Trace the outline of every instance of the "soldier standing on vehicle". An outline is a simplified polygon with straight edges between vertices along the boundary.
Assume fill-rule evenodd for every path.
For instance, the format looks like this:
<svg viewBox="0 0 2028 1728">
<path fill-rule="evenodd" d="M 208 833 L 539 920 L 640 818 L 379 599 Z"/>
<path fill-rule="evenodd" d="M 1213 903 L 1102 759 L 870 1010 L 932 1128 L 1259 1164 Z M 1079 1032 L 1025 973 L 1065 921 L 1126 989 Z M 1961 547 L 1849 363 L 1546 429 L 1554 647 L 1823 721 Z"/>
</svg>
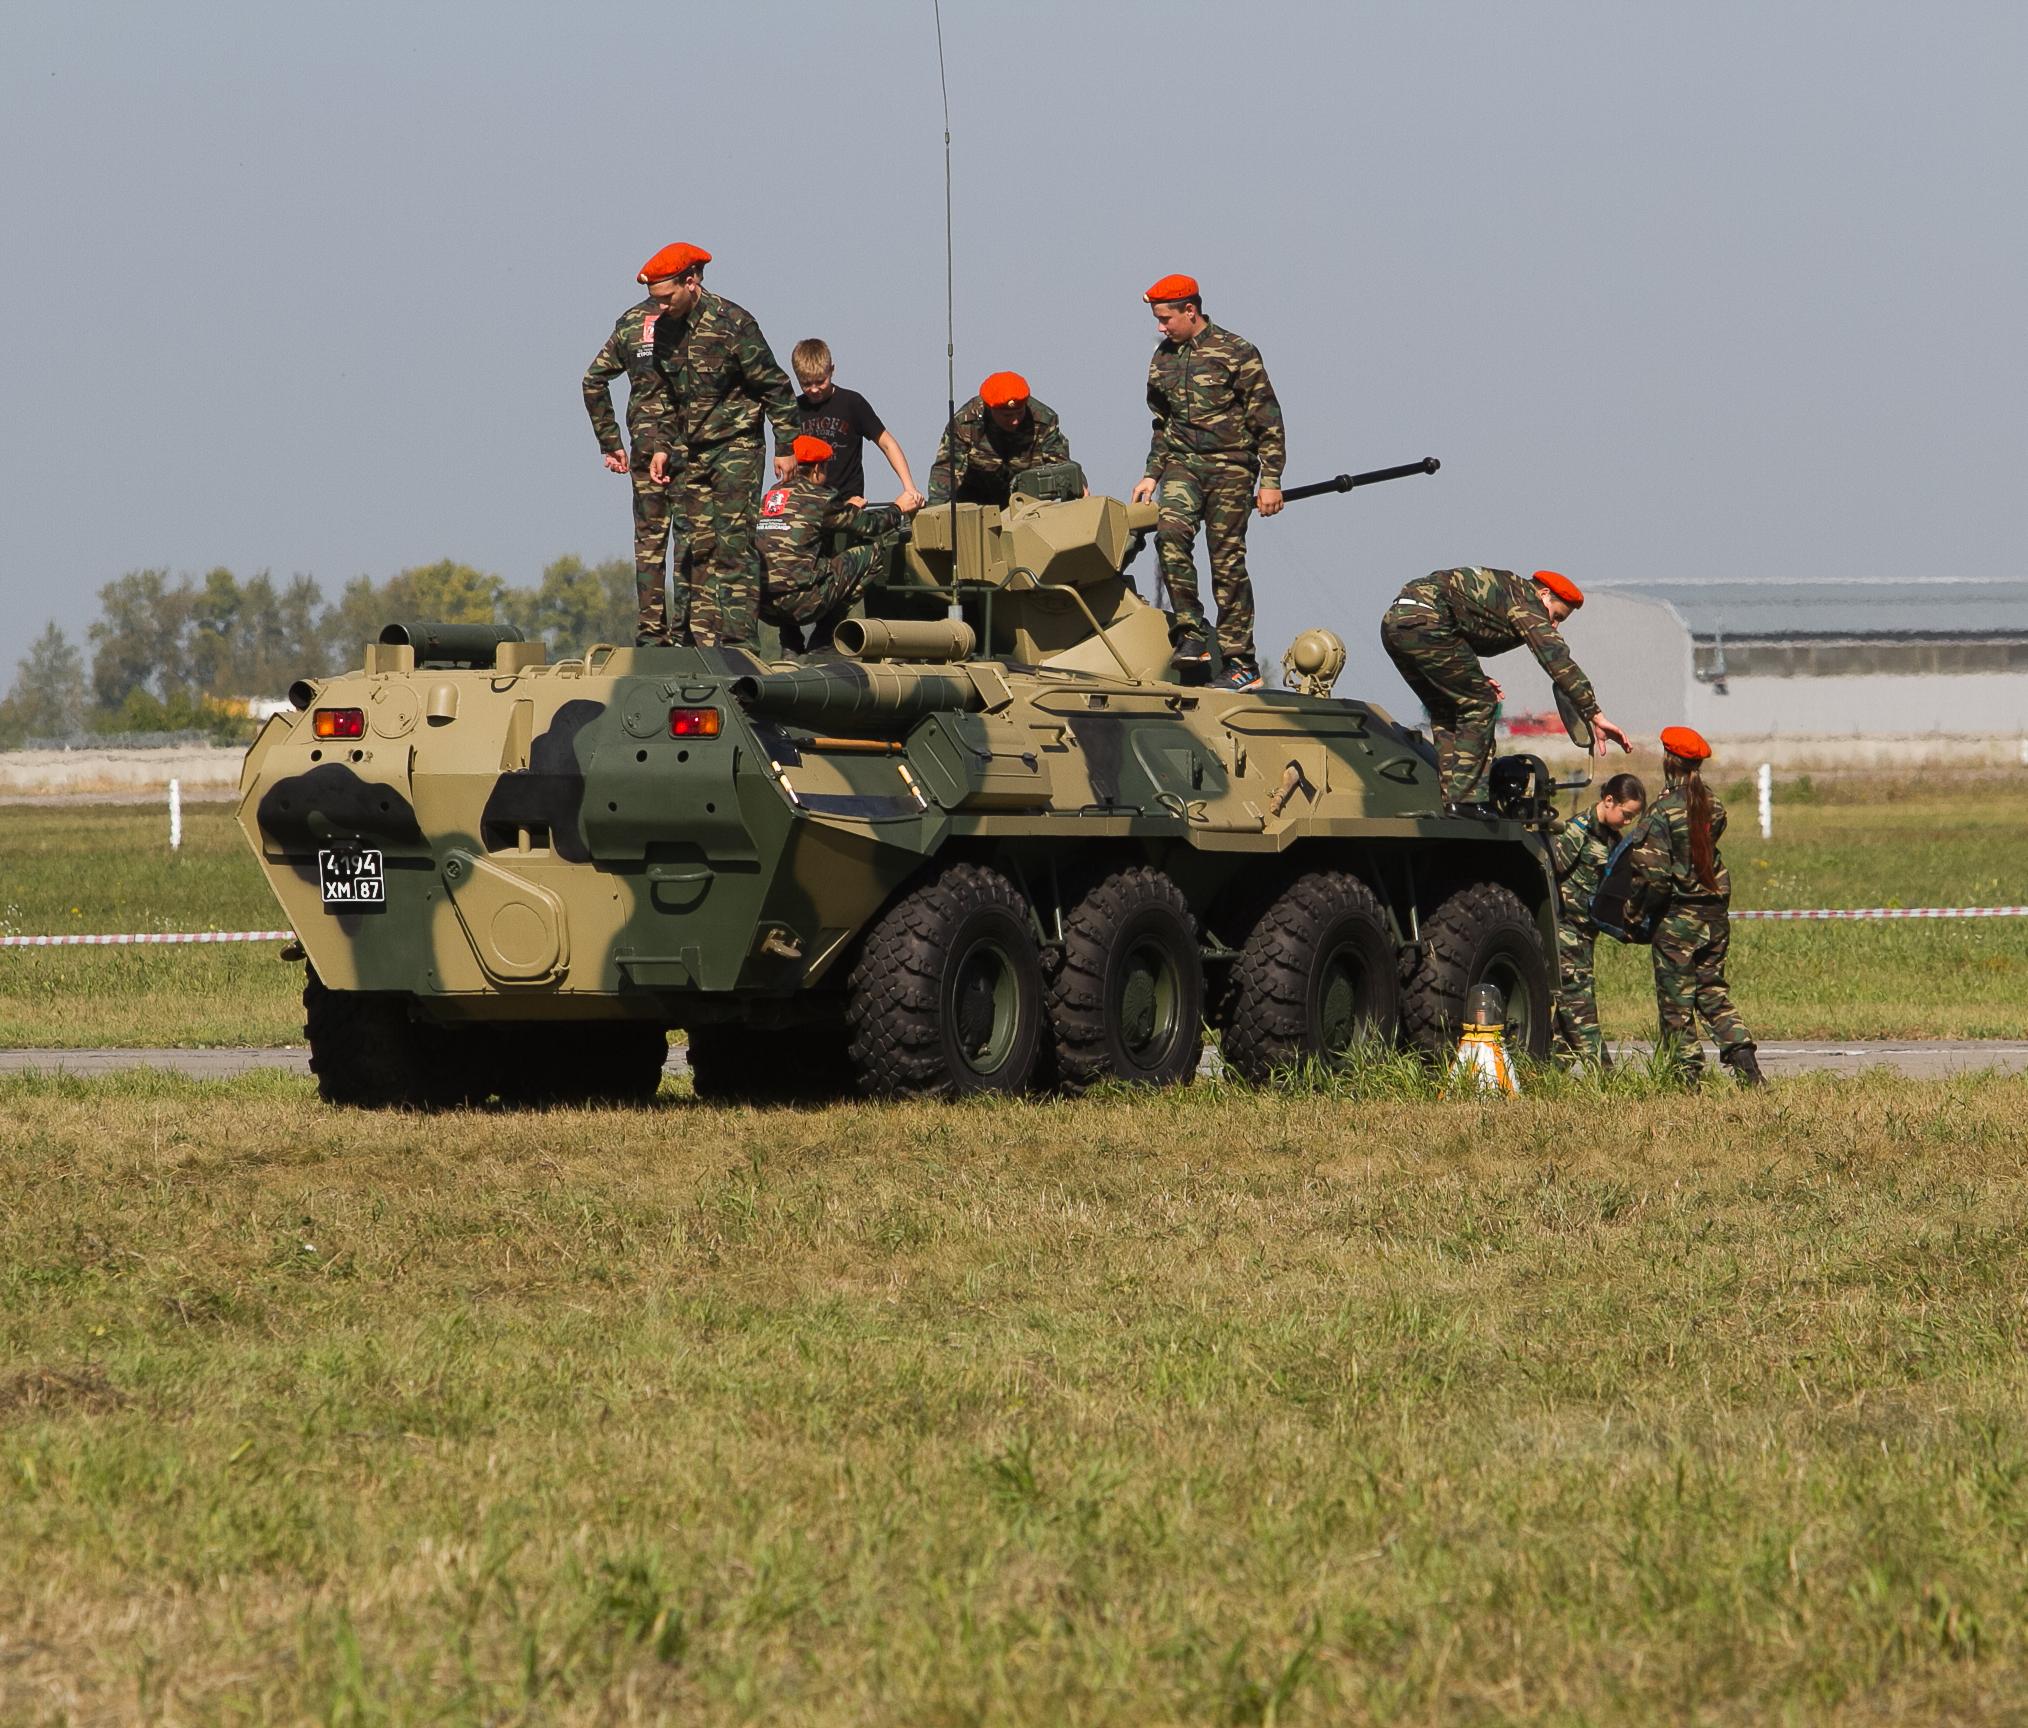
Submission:
<svg viewBox="0 0 2028 1728">
<path fill-rule="evenodd" d="M 1694 729 L 1674 725 L 1661 731 L 1666 788 L 1636 833 L 1633 850 L 1634 904 L 1655 919 L 1652 948 L 1661 1048 L 1685 1084 L 1693 1087 L 1701 1080 L 1703 1061 L 1696 1021 L 1710 1025 L 1722 1061 L 1745 1087 L 1764 1084 L 1755 1044 L 1732 1004 L 1724 969 L 1729 947 L 1729 875 L 1717 848 L 1726 824 L 1725 808 L 1703 783 L 1700 764 L 1711 756 L 1710 746 Z"/>
<path fill-rule="evenodd" d="M 905 519 L 916 501 L 911 488 L 893 505 L 866 507 L 849 504 L 830 483 L 827 467 L 835 454 L 827 441 L 805 434 L 797 436 L 791 449 L 798 465 L 794 478 L 769 490 L 761 502 L 756 531 L 764 572 L 760 617 L 781 629 L 787 652 L 829 646 L 833 626 L 847 614 L 873 570 L 881 566 L 904 535 Z M 843 551 L 826 555 L 825 546 L 841 534 L 847 542 Z"/>
<path fill-rule="evenodd" d="M 1630 751 L 1627 735 L 1601 713 L 1591 683 L 1571 657 L 1557 627 L 1584 603 L 1580 588 L 1558 572 L 1539 571 L 1526 581 L 1507 570 L 1464 567 L 1436 572 L 1405 585 L 1382 618 L 1381 640 L 1394 665 L 1427 710 L 1437 746 L 1442 797 L 1450 808 L 1470 814 L 1491 814 L 1485 799 L 1492 752 L 1495 712 L 1504 692 L 1481 668 L 1479 659 L 1527 646 L 1577 714 L 1591 723 L 1594 754 L 1603 755 L 1608 740 Z"/>
<path fill-rule="evenodd" d="M 654 334 L 654 359 L 667 384 L 671 412 L 650 419 L 650 482 L 675 481 L 672 517 L 681 551 L 680 578 L 667 636 L 674 642 L 701 646 L 738 645 L 755 640 L 760 578 L 753 534 L 764 463 L 763 418 L 774 428 L 776 478 L 787 479 L 795 469 L 788 450 L 797 432 L 793 390 L 750 312 L 702 287 L 702 274 L 712 254 L 681 243 L 659 252 L 642 273 L 652 283 L 666 276 L 671 281 Z"/>
<path fill-rule="evenodd" d="M 1251 512 L 1272 517 L 1284 507 L 1280 484 L 1286 453 L 1282 414 L 1259 351 L 1251 342 L 1205 318 L 1197 280 L 1173 273 L 1152 285 L 1143 296 L 1162 335 L 1148 369 L 1147 395 L 1154 429 L 1145 472 L 1132 494 L 1134 502 L 1158 501 L 1157 547 L 1160 571 L 1173 605 L 1174 665 L 1186 672 L 1209 666 L 1211 644 L 1191 549 L 1200 524 L 1204 530 L 1216 614 L 1221 687 L 1250 690 L 1261 684 L 1254 638 L 1254 609 L 1245 542 Z"/>
<path fill-rule="evenodd" d="M 1640 779 L 1625 773 L 1608 778 L 1594 807 L 1564 824 L 1550 840 L 1559 891 L 1558 942 L 1559 973 L 1555 1009 L 1555 1034 L 1562 1051 L 1575 1062 L 1603 1069 L 1608 1063 L 1598 1018 L 1593 953 L 1599 928 L 1592 913 L 1592 899 L 1611 854 L 1630 824 L 1639 819 L 1648 797 Z"/>
<path fill-rule="evenodd" d="M 1073 459 L 1056 412 L 1031 396 L 1026 380 L 1019 374 L 1003 371 L 987 376 L 976 395 L 958 409 L 939 446 L 931 472 L 928 503 L 970 502 L 1005 507 L 1010 499 L 1013 479 L 1030 469 Z"/>
<path fill-rule="evenodd" d="M 672 480 L 650 478 L 649 451 L 679 444 L 670 380 L 658 358 L 658 337 L 664 352 L 668 343 L 668 303 L 679 292 L 678 268 L 693 248 L 669 247 L 656 254 L 636 277 L 647 286 L 647 298 L 625 311 L 583 377 L 583 396 L 607 469 L 632 479 L 634 548 L 639 617 L 637 642 L 667 640 L 665 603 L 666 563 L 674 488 Z M 611 398 L 611 381 L 623 374 L 628 378 L 627 439 L 623 441 Z"/>
</svg>

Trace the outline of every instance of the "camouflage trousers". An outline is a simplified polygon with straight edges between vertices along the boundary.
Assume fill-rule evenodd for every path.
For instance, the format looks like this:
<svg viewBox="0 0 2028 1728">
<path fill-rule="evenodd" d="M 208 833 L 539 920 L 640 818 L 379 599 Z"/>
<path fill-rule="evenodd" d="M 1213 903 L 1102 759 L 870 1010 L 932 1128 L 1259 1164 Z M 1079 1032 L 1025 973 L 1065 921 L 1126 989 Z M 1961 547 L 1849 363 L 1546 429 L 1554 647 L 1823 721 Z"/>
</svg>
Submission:
<svg viewBox="0 0 2028 1728">
<path fill-rule="evenodd" d="M 630 464 L 634 529 L 634 554 L 639 615 L 638 634 L 643 640 L 665 640 L 667 632 L 665 607 L 666 567 L 676 477 L 658 484 L 649 477 L 649 457 L 636 449 Z"/>
<path fill-rule="evenodd" d="M 1471 647 L 1428 608 L 1405 598 L 1397 600 L 1382 617 L 1381 638 L 1386 652 L 1428 714 L 1437 750 L 1442 796 L 1451 803 L 1479 802 L 1486 798 L 1498 700 Z"/>
<path fill-rule="evenodd" d="M 1605 1048 L 1598 1017 L 1594 967 L 1595 932 L 1565 917 L 1558 923 L 1558 953 L 1559 971 L 1554 1014 L 1555 1037 L 1560 1050 L 1576 1061 L 1604 1066 Z"/>
<path fill-rule="evenodd" d="M 1660 1040 L 1684 1077 L 1694 1080 L 1703 1070 L 1697 1023 L 1700 1018 L 1709 1026 L 1722 1058 L 1734 1050 L 1753 1047 L 1752 1039 L 1732 1004 L 1724 971 L 1729 944 L 1729 912 L 1725 902 L 1674 900 L 1658 923 L 1653 941 L 1653 967 L 1658 1007 Z"/>
<path fill-rule="evenodd" d="M 823 646 L 828 642 L 830 629 L 856 601 L 870 571 L 886 560 L 899 534 L 884 534 L 870 543 L 851 547 L 841 553 L 804 561 L 791 570 L 764 563 L 764 584 L 759 612 L 761 620 L 783 630 L 787 647 L 789 631 L 814 626 L 810 646 Z"/>
<path fill-rule="evenodd" d="M 669 636 L 677 645 L 713 646 L 747 644 L 756 640 L 760 574 L 754 535 L 764 463 L 764 447 L 758 439 L 737 438 L 687 453 L 675 483 L 675 538 L 680 549 Z"/>
<path fill-rule="evenodd" d="M 1227 464 L 1171 458 L 1159 474 L 1156 498 L 1158 506 L 1157 549 L 1161 575 L 1170 593 L 1177 639 L 1209 637 L 1192 550 L 1198 527 L 1203 526 L 1217 612 L 1216 638 L 1221 661 L 1257 667 L 1253 594 L 1246 563 L 1246 534 L 1256 495 L 1251 471 Z"/>
</svg>

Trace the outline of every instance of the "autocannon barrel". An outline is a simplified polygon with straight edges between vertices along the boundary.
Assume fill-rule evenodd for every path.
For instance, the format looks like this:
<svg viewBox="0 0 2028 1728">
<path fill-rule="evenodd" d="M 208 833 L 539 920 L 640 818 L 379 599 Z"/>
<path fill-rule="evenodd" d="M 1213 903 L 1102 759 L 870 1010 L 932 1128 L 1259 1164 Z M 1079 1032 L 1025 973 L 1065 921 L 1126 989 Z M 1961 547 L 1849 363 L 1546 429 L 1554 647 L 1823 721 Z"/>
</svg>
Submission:
<svg viewBox="0 0 2028 1728">
<path fill-rule="evenodd" d="M 1325 494 L 1346 492 L 1355 488 L 1419 474 L 1433 474 L 1441 467 L 1438 459 L 1431 457 L 1420 461 L 1353 475 L 1341 474 L 1332 479 L 1284 489 L 1283 498 L 1285 503 Z"/>
<path fill-rule="evenodd" d="M 493 623 L 455 623 L 418 621 L 390 623 L 380 631 L 381 644 L 406 645 L 414 650 L 416 666 L 487 667 L 493 665 L 500 643 L 520 643 L 525 639 L 518 627 Z"/>
<path fill-rule="evenodd" d="M 753 714 L 805 723 L 913 719 L 936 711 L 975 711 L 984 705 L 976 683 L 962 674 L 878 663 L 841 662 L 826 666 L 744 676 L 729 685 L 731 695 Z"/>
</svg>

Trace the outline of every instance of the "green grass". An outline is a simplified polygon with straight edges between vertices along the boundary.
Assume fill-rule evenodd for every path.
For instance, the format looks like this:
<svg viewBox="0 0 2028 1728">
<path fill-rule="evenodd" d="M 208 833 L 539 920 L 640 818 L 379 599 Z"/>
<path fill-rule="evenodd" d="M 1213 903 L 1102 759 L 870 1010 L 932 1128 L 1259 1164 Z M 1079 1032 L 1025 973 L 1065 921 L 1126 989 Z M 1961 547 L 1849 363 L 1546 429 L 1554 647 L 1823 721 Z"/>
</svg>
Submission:
<svg viewBox="0 0 2028 1728">
<path fill-rule="evenodd" d="M 1095 1723 L 2019 1721 L 2028 1706 L 2028 1364 L 2018 1340 L 2028 1289 L 2028 1082 L 1808 1081 L 1688 1098 L 1559 1083 L 1516 1103 L 1198 1088 L 1152 1099 L 761 1114 L 670 1102 L 657 1112 L 369 1117 L 317 1107 L 304 1081 L 272 1076 L 215 1087 L 144 1075 L 113 1083 L 0 1080 L 0 1721 Z"/>
<path fill-rule="evenodd" d="M 1757 840 L 1750 797 L 1733 796 L 1734 826 L 1725 849 L 1739 907 L 2028 903 L 2028 784 L 1989 775 L 1953 781 L 1854 778 L 1780 793 L 1774 839 Z M 1749 1024 L 1761 1038 L 2019 1036 L 2028 1020 L 2028 919 L 1956 923 L 1735 926 L 1732 974 L 1736 998 Z M 102 806 L 0 810 L 0 932 L 267 929 L 280 917 L 224 804 L 189 809 L 182 853 L 168 854 L 163 812 Z M 214 948 L 0 951 L 0 1046 L 267 1045 L 301 1041 L 300 973 L 263 944 Z M 1602 942 L 1599 967 L 1603 1021 L 1614 1039 L 1650 1035 L 1654 1019 L 1647 953 Z"/>
</svg>

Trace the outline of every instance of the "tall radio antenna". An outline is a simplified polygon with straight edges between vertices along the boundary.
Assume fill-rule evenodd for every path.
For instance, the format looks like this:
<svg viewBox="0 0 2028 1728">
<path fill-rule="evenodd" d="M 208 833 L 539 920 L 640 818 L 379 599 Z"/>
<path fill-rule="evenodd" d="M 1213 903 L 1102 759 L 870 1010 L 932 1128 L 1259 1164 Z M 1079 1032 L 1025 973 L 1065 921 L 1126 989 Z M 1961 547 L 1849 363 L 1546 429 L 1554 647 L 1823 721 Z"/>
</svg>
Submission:
<svg viewBox="0 0 2028 1728">
<path fill-rule="evenodd" d="M 955 414 L 953 246 L 951 144 L 950 120 L 941 19 L 940 0 L 933 0 L 943 118 L 943 138 L 946 221 L 947 394 L 947 425 L 954 424 Z"/>
</svg>

